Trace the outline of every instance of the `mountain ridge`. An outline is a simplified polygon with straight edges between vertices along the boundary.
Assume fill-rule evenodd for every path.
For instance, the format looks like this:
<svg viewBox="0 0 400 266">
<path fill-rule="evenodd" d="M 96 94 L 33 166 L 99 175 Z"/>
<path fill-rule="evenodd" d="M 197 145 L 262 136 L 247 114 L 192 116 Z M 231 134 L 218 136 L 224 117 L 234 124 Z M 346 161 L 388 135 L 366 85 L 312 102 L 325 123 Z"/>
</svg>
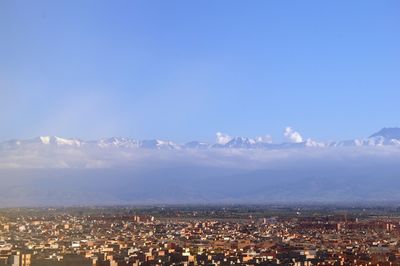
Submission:
<svg viewBox="0 0 400 266">
<path fill-rule="evenodd" d="M 248 138 L 223 136 L 223 141 L 215 144 L 196 141 L 180 144 L 170 141 L 156 140 L 140 140 L 116 137 L 87 141 L 74 138 L 66 139 L 53 136 L 44 136 L 28 140 L 11 140 L 0 143 L 0 175 L 2 183 L 0 190 L 0 206 L 36 206 L 40 205 L 109 204 L 208 203 L 256 203 L 291 202 L 335 202 L 400 201 L 400 195 L 396 192 L 400 186 L 399 172 L 400 147 L 398 139 L 386 138 L 379 133 L 368 138 L 323 143 L 302 137 L 302 142 L 272 143 L 268 138 L 256 140 Z"/>
<path fill-rule="evenodd" d="M 261 137 L 252 138 L 244 137 L 230 137 L 229 140 L 223 143 L 211 143 L 195 140 L 183 143 L 178 143 L 170 140 L 152 139 L 139 140 L 131 138 L 119 137 L 112 137 L 86 141 L 78 138 L 64 138 L 56 136 L 41 136 L 36 138 L 19 140 L 17 139 L 0 142 L 0 146 L 9 148 L 35 144 L 48 145 L 54 145 L 58 147 L 73 147 L 96 146 L 102 148 L 121 148 L 154 149 L 167 149 L 171 150 L 188 149 L 211 149 L 218 148 L 241 149 L 281 149 L 290 148 L 313 147 L 335 147 L 358 146 L 382 146 L 389 145 L 400 146 L 400 128 L 394 127 L 390 128 L 384 128 L 364 139 L 356 139 L 322 142 L 314 140 L 310 138 L 304 140 L 300 142 L 290 142 L 274 143 L 269 139 L 264 139 Z"/>
</svg>

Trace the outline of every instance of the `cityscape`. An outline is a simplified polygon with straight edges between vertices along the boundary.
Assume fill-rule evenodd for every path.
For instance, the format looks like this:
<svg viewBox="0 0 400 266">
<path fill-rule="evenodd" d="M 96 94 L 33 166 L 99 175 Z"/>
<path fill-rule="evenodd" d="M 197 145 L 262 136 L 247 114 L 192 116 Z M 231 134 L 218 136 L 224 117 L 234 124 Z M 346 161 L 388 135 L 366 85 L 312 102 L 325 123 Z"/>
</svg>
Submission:
<svg viewBox="0 0 400 266">
<path fill-rule="evenodd" d="M 37 266 L 63 265 L 74 266 L 183 265 L 316 265 L 400 265 L 400 208 L 395 206 L 388 207 L 370 206 L 359 207 L 311 206 L 294 206 L 193 206 L 93 207 L 47 208 L 24 208 L 4 209 L 0 210 L 0 265 Z"/>
</svg>

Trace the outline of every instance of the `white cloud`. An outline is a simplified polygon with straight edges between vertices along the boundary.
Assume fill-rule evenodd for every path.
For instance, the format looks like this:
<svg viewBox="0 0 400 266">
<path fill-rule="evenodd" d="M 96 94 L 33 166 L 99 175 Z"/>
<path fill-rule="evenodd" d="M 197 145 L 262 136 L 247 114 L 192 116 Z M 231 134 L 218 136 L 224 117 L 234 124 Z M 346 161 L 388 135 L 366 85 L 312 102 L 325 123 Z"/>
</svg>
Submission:
<svg viewBox="0 0 400 266">
<path fill-rule="evenodd" d="M 231 140 L 232 140 L 232 137 L 226 134 L 219 132 L 217 132 L 216 135 L 216 142 L 219 144 L 223 145 L 227 143 Z"/>
<path fill-rule="evenodd" d="M 290 127 L 286 127 L 284 132 L 284 136 L 291 142 L 295 143 L 299 143 L 303 142 L 303 139 L 299 132 L 298 132 L 294 130 Z"/>
</svg>

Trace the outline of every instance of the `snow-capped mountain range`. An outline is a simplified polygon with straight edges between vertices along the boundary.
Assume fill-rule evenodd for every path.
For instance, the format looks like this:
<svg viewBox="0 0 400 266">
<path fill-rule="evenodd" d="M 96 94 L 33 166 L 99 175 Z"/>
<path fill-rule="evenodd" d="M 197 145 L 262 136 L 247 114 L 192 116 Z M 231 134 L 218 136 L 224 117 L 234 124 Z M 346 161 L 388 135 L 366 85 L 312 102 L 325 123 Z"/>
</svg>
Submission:
<svg viewBox="0 0 400 266">
<path fill-rule="evenodd" d="M 269 136 L 252 138 L 236 137 L 218 133 L 216 143 L 194 141 L 182 144 L 159 140 L 138 140 L 127 138 L 110 138 L 88 141 L 55 137 L 41 137 L 25 140 L 11 140 L 0 143 L 0 206 L 34 206 L 90 204 L 133 204 L 242 203 L 255 203 L 310 202 L 328 203 L 343 202 L 347 203 L 360 202 L 400 201 L 398 190 L 400 186 L 400 128 L 385 128 L 365 139 L 325 142 L 320 142 L 305 138 L 298 132 L 290 128 L 286 128 L 283 135 L 289 140 L 284 143 L 274 143 Z"/>
<path fill-rule="evenodd" d="M 31 139 L 21 140 L 9 140 L 0 143 L 0 148 L 4 149 L 8 149 L 38 145 L 42 145 L 52 147 L 73 147 L 77 148 L 84 147 L 113 148 L 136 149 L 157 149 L 170 150 L 193 149 L 214 149 L 218 148 L 233 149 L 280 149 L 310 147 L 334 147 L 379 146 L 400 146 L 400 128 L 385 128 L 373 134 L 369 137 L 364 139 L 357 139 L 337 141 L 321 142 L 310 139 L 305 140 L 296 132 L 298 141 L 294 141 L 279 143 L 272 143 L 270 136 L 253 138 L 243 137 L 231 137 L 227 135 L 222 135 L 222 133 L 217 133 L 217 143 L 210 143 L 197 141 L 193 141 L 181 144 L 172 141 L 155 139 L 149 140 L 138 140 L 130 138 L 114 137 L 87 141 L 75 138 L 63 138 L 55 136 L 43 136 Z"/>
</svg>

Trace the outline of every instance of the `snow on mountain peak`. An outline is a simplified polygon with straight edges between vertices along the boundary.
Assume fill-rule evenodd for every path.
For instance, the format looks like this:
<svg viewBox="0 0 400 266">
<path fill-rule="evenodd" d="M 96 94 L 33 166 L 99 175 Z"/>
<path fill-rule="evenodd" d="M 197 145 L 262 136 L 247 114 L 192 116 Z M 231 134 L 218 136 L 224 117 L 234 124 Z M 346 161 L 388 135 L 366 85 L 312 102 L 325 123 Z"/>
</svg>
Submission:
<svg viewBox="0 0 400 266">
<path fill-rule="evenodd" d="M 217 132 L 216 135 L 216 140 L 217 144 L 225 145 L 226 144 L 232 140 L 232 137 L 226 134 L 219 132 Z"/>
<path fill-rule="evenodd" d="M 49 136 L 43 136 L 39 137 L 39 138 L 42 143 L 47 145 L 50 144 L 51 137 Z"/>
<path fill-rule="evenodd" d="M 47 145 L 54 144 L 58 146 L 77 146 L 77 147 L 81 146 L 82 142 L 76 139 L 68 139 L 55 136 L 41 136 L 38 138 L 41 144 Z"/>
<path fill-rule="evenodd" d="M 101 140 L 97 141 L 97 145 L 102 148 L 113 147 L 133 148 L 139 147 L 138 146 L 138 141 L 137 141 L 133 139 L 123 138 L 115 137 L 111 137 L 113 138 L 99 139 Z"/>
<path fill-rule="evenodd" d="M 271 144 L 272 142 L 272 137 L 269 135 L 260 136 L 253 138 L 242 137 L 236 136 L 237 137 L 232 137 L 226 134 L 220 133 L 222 132 L 217 132 L 216 135 L 217 142 L 216 147 L 240 148 L 254 148 L 264 144 Z"/>
<path fill-rule="evenodd" d="M 79 140 L 75 139 L 66 139 L 55 136 L 54 139 L 56 144 L 60 146 L 77 146 L 77 147 L 81 146 L 81 142 Z"/>
<path fill-rule="evenodd" d="M 326 145 L 326 144 L 322 142 L 318 142 L 309 138 L 309 139 L 306 140 L 305 145 L 305 146 L 310 147 L 325 147 Z"/>
<path fill-rule="evenodd" d="M 255 141 L 261 143 L 270 143 L 268 144 L 272 143 L 272 137 L 269 135 L 265 135 L 263 136 L 259 136 L 255 138 Z"/>
</svg>

